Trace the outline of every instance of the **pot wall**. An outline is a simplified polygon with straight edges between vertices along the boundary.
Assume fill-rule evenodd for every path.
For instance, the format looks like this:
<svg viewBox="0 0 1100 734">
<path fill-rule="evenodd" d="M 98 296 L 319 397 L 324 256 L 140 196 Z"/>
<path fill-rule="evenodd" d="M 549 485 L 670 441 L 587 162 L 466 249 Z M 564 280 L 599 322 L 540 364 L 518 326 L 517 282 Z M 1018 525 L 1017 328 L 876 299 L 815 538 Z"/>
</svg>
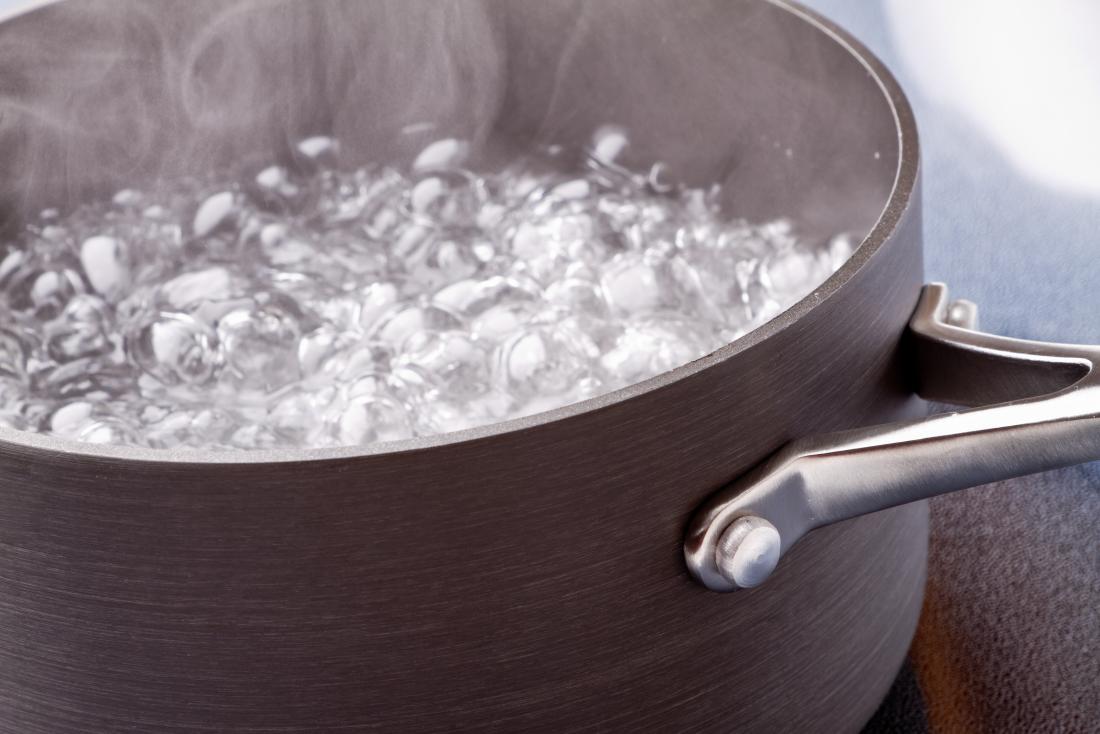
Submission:
<svg viewBox="0 0 1100 734">
<path fill-rule="evenodd" d="M 755 591 L 719 596 L 693 584 L 684 570 L 680 547 L 686 520 L 704 496 L 795 436 L 901 418 L 922 409 L 909 394 L 900 339 L 922 282 L 918 208 L 914 201 L 886 242 L 840 290 L 773 336 L 684 379 L 625 401 L 525 430 L 403 453 L 276 464 L 192 464 L 62 454 L 8 443 L 0 444 L 0 732 L 196 731 L 376 730 L 694 730 L 854 730 L 873 712 L 903 657 L 920 610 L 928 520 L 923 505 L 898 508 L 816 532 L 798 546 L 771 582 Z"/>
</svg>

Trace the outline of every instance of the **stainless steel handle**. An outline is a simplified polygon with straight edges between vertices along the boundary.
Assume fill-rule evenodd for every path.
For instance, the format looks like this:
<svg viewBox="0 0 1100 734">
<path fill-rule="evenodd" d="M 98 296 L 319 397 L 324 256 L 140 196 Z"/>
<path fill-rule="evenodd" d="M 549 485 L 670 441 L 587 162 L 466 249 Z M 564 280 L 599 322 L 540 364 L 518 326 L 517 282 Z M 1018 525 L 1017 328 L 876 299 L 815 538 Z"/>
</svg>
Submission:
<svg viewBox="0 0 1100 734">
<path fill-rule="evenodd" d="M 1100 347 L 1072 346 L 1012 339 L 976 332 L 976 307 L 964 301 L 949 306 L 946 286 L 936 283 L 925 287 L 909 326 L 918 361 L 918 393 L 926 399 L 962 405 L 995 405 L 913 421 L 810 437 L 793 441 L 756 469 L 712 496 L 699 510 L 689 525 L 683 549 L 691 575 L 710 590 L 728 591 L 755 586 L 767 579 L 783 555 L 811 529 L 876 511 L 989 482 L 1100 459 L 1100 376 L 1094 368 L 1100 361 Z"/>
</svg>

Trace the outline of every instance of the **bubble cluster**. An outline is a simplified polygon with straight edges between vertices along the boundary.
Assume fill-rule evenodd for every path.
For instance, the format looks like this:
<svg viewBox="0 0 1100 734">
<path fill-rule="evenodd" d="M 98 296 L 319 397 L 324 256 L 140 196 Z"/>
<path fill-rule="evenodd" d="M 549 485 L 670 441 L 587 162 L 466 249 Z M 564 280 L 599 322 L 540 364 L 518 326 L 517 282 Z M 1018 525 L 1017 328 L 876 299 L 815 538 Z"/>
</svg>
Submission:
<svg viewBox="0 0 1100 734">
<path fill-rule="evenodd" d="M 338 141 L 320 137 L 302 141 L 288 160 L 218 178 L 165 181 L 66 212 L 44 211 L 0 251 L 0 425 L 83 441 L 163 448 L 243 449 L 360 445 L 454 431 L 551 409 L 630 385 L 699 358 L 770 319 L 824 281 L 853 251 L 849 236 L 809 243 L 784 219 L 756 225 L 722 215 L 722 190 L 676 186 L 660 164 L 639 172 L 617 162 L 628 143 L 621 130 L 602 129 L 587 152 L 552 149 L 486 172 L 466 163 L 471 148 L 461 140 L 437 140 L 407 166 L 340 167 Z"/>
</svg>

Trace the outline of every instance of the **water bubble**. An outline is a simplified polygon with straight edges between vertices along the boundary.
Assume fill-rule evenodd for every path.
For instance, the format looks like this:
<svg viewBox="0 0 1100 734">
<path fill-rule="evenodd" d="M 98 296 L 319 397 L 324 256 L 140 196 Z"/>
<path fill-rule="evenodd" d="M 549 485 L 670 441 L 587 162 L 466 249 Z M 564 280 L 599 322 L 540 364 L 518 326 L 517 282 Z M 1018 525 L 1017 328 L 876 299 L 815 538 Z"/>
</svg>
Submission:
<svg viewBox="0 0 1100 734">
<path fill-rule="evenodd" d="M 563 333 L 553 325 L 540 325 L 525 329 L 513 335 L 498 347 L 494 355 L 494 379 L 498 387 L 523 397 L 550 396 L 566 392 L 585 376 L 589 369 L 590 362 L 574 334 Z"/>
<path fill-rule="evenodd" d="M 600 363 L 603 368 L 619 385 L 628 385 L 668 371 L 699 358 L 716 348 L 718 344 L 714 337 L 706 334 L 696 325 L 684 319 L 664 318 L 660 319 L 644 319 L 627 325 L 612 349 L 602 356 Z"/>
<path fill-rule="evenodd" d="M 494 388 L 463 399 L 449 395 L 440 388 L 428 370 L 415 366 L 396 367 L 386 382 L 394 396 L 401 400 L 410 418 L 414 433 L 421 435 L 433 435 L 463 430 L 507 417 L 514 406 L 513 397 Z"/>
<path fill-rule="evenodd" d="M 629 140 L 626 130 L 620 127 L 608 125 L 598 128 L 594 134 L 590 149 L 590 154 L 597 162 L 607 165 L 615 163 L 629 144 Z"/>
<path fill-rule="evenodd" d="M 425 175 L 415 181 L 409 193 L 409 207 L 413 215 L 430 223 L 451 226 L 468 227 L 475 226 L 482 205 L 486 196 L 483 185 L 477 177 L 471 174 L 458 171 L 445 171 Z"/>
<path fill-rule="evenodd" d="M 95 444 L 120 444 L 137 445 L 141 442 L 131 427 L 116 417 L 105 412 L 102 407 L 87 401 L 74 401 L 60 406 L 48 417 L 48 430 L 53 434 L 73 440 Z"/>
<path fill-rule="evenodd" d="M 815 251 L 799 247 L 794 247 L 784 252 L 778 253 L 766 260 L 760 275 L 763 285 L 773 299 L 792 303 L 806 294 L 806 283 L 822 283 L 833 270 L 828 251 Z"/>
<path fill-rule="evenodd" d="M 318 445 L 325 442 L 323 417 L 333 404 L 336 397 L 336 391 L 332 386 L 315 390 L 295 390 L 279 396 L 269 410 L 266 421 L 278 435 L 296 444 L 305 444 Z"/>
<path fill-rule="evenodd" d="M 66 362 L 85 357 L 104 355 L 114 350 L 115 346 L 111 338 L 112 318 L 106 303 L 97 296 L 84 294 L 76 296 L 71 300 L 58 318 L 45 326 L 47 352 L 50 358 L 59 362 Z"/>
<path fill-rule="evenodd" d="M 605 319 L 581 313 L 554 310 L 547 312 L 548 323 L 554 323 L 557 329 L 570 343 L 574 351 L 583 355 L 594 370 L 601 353 L 613 343 L 622 329 L 622 323 L 613 319 Z"/>
<path fill-rule="evenodd" d="M 340 144 L 336 139 L 325 136 L 315 136 L 300 141 L 295 148 L 297 155 L 296 159 L 299 165 L 306 170 L 311 171 L 336 168 L 339 164 Z"/>
<path fill-rule="evenodd" d="M 436 306 L 425 304 L 397 304 L 375 322 L 369 333 L 375 339 L 398 349 L 402 348 L 413 336 L 425 331 L 437 331 L 456 330 L 461 328 L 461 323 L 456 316 Z"/>
<path fill-rule="evenodd" d="M 672 251 L 659 248 L 651 248 L 644 251 L 631 251 L 618 254 L 603 268 L 601 278 L 602 291 L 613 313 L 622 317 L 632 317 L 663 311 L 691 313 L 699 313 L 709 319 L 717 319 L 716 310 L 706 297 L 698 274 L 690 265 Z"/>
<path fill-rule="evenodd" d="M 314 258 L 322 257 L 324 264 L 320 267 L 308 268 L 316 272 L 320 272 L 327 282 L 338 287 L 350 287 L 384 277 L 389 269 L 388 254 L 383 246 L 367 236 L 359 229 L 342 228 L 327 231 L 312 248 Z"/>
<path fill-rule="evenodd" d="M 482 205 L 477 215 L 475 226 L 480 229 L 487 232 L 494 233 L 506 220 L 509 210 L 508 206 L 499 202 L 487 200 Z"/>
<path fill-rule="evenodd" d="M 141 192 L 134 189 L 122 189 L 115 194 L 112 198 L 112 203 L 116 206 L 122 208 L 129 208 L 141 206 L 144 200 L 144 197 Z"/>
<path fill-rule="evenodd" d="M 126 292 L 130 285 L 130 260 L 128 248 L 122 240 L 108 236 L 95 236 L 85 240 L 81 247 L 80 258 L 84 273 L 93 290 L 112 301 L 116 300 Z"/>
<path fill-rule="evenodd" d="M 24 382 L 15 380 L 0 374 L 0 427 L 22 430 L 33 430 L 37 428 L 33 419 L 28 422 L 28 417 L 24 412 L 24 406 L 28 404 L 30 397 Z"/>
<path fill-rule="evenodd" d="M 592 181 L 606 190 L 631 189 L 638 189 L 643 178 L 635 174 L 622 163 L 623 154 L 629 146 L 628 134 L 624 129 L 617 126 L 603 126 L 595 132 L 588 148 L 586 162 Z"/>
<path fill-rule="evenodd" d="M 834 272 L 842 267 L 852 256 L 857 245 L 850 234 L 841 234 L 832 238 L 828 244 L 828 248 L 829 268 Z"/>
<path fill-rule="evenodd" d="M 469 146 L 467 142 L 455 139 L 444 139 L 433 142 L 423 149 L 415 159 L 412 168 L 417 171 L 440 170 L 460 166 L 465 160 L 469 153 Z"/>
<path fill-rule="evenodd" d="M 586 179 L 574 179 L 557 185 L 551 189 L 550 196 L 560 199 L 585 199 L 590 195 L 592 190 L 591 185 Z"/>
<path fill-rule="evenodd" d="M 29 337 L 18 330 L 9 326 L 0 325 L 0 379 L 4 378 L 22 380 L 27 377 L 27 361 L 32 347 Z"/>
<path fill-rule="evenodd" d="M 120 364 L 108 358 L 100 357 L 82 358 L 59 364 L 51 370 L 42 370 L 32 375 L 31 386 L 33 392 L 40 395 L 45 394 L 53 398 L 66 399 L 88 396 L 111 396 L 116 397 L 128 394 L 133 390 L 134 375 L 132 366 L 125 364 Z"/>
<path fill-rule="evenodd" d="M 386 371 L 389 367 L 393 356 L 393 347 L 383 343 L 367 340 L 357 333 L 337 330 L 326 325 L 303 337 L 299 347 L 299 360 L 303 374 L 309 380 L 316 378 L 322 381 L 336 380 L 344 382 L 354 379 L 366 373 Z"/>
<path fill-rule="evenodd" d="M 414 226 L 409 228 L 396 244 L 394 249 L 395 255 L 399 257 L 408 282 L 420 292 L 431 292 L 450 282 L 472 276 L 480 269 L 481 260 L 468 241 L 448 236 L 445 232 L 425 227 Z"/>
<path fill-rule="evenodd" d="M 424 400 L 415 404 L 413 418 L 416 432 L 422 435 L 433 435 L 449 433 L 465 430 L 480 424 L 479 417 L 467 403 L 456 403 L 434 395 L 430 400 Z"/>
<path fill-rule="evenodd" d="M 302 303 L 328 298 L 337 295 L 339 291 L 313 274 L 288 271 L 271 270 L 263 274 L 268 277 L 273 293 L 279 293 L 295 301 Z"/>
<path fill-rule="evenodd" d="M 397 360 L 397 365 L 414 365 L 429 374 L 431 380 L 444 394 L 460 400 L 464 400 L 483 393 L 488 389 L 489 375 L 488 356 L 484 347 L 461 331 L 430 332 L 422 330 L 407 340 Z"/>
<path fill-rule="evenodd" d="M 549 284 L 545 290 L 545 298 L 547 302 L 564 310 L 596 316 L 605 316 L 609 309 L 596 275 L 577 268 L 572 274 L 567 270 L 564 277 Z"/>
<path fill-rule="evenodd" d="M 453 313 L 468 313 L 468 307 L 479 300 L 479 281 L 472 279 L 464 279 L 448 285 L 439 290 L 433 297 L 433 303 Z"/>
<path fill-rule="evenodd" d="M 602 264 L 617 248 L 603 237 L 603 228 L 594 215 L 586 212 L 559 212 L 547 217 L 523 220 L 515 228 L 511 237 L 511 253 L 517 259 L 516 267 L 544 285 L 562 278 L 569 267 L 577 262 L 595 266 Z"/>
<path fill-rule="evenodd" d="M 28 224 L 25 229 L 33 242 L 31 251 L 35 259 L 40 263 L 48 266 L 62 264 L 70 260 L 74 247 L 74 239 L 72 233 L 68 227 L 51 222 L 43 226 Z"/>
<path fill-rule="evenodd" d="M 322 365 L 329 361 L 333 356 L 344 351 L 357 341 L 356 336 L 328 325 L 324 325 L 317 329 L 303 336 L 299 342 L 298 356 L 301 373 L 305 375 L 312 375 L 319 371 Z"/>
<path fill-rule="evenodd" d="M 296 179 L 287 168 L 277 165 L 271 165 L 262 169 L 249 181 L 246 189 L 252 200 L 260 207 L 269 211 L 283 213 L 298 213 L 304 211 L 310 201 L 311 189 L 304 183 Z"/>
<path fill-rule="evenodd" d="M 149 445 L 156 448 L 173 449 L 190 446 L 205 446 L 218 443 L 232 422 L 232 418 L 223 412 L 205 408 L 163 408 L 159 406 L 148 406 L 141 416 L 144 436 Z"/>
<path fill-rule="evenodd" d="M 173 411 L 161 410 L 155 412 L 147 409 L 143 412 L 142 419 L 147 440 L 155 447 L 172 449 L 185 445 L 192 436 L 193 417 L 190 411 L 182 410 Z"/>
<path fill-rule="evenodd" d="M 229 446 L 239 449 L 252 450 L 277 448 L 280 444 L 280 440 L 276 433 L 268 427 L 257 423 L 249 423 L 239 427 L 231 433 L 228 439 Z"/>
<path fill-rule="evenodd" d="M 91 417 L 94 407 L 90 402 L 78 401 L 61 406 L 50 416 L 49 430 L 57 435 L 70 436 L 77 434 Z"/>
<path fill-rule="evenodd" d="M 578 381 L 574 395 L 575 400 L 580 401 L 587 400 L 603 394 L 608 391 L 611 386 L 599 377 L 594 375 L 589 375 L 582 378 Z"/>
<path fill-rule="evenodd" d="M 47 320 L 56 316 L 74 295 L 84 292 L 84 282 L 76 270 L 65 267 L 43 269 L 35 268 L 32 263 L 27 262 L 12 272 L 8 280 L 6 291 L 9 305 L 16 311 L 33 313 L 39 319 Z"/>
<path fill-rule="evenodd" d="M 327 373 L 337 375 L 338 379 L 345 381 L 357 378 L 367 372 L 378 371 L 383 371 L 390 368 L 393 362 L 394 352 L 391 346 L 383 343 L 367 340 L 363 340 L 353 346 L 330 363 L 322 366 L 322 370 Z"/>
<path fill-rule="evenodd" d="M 342 293 L 299 301 L 312 323 L 320 323 L 344 332 L 358 332 L 359 325 L 361 318 L 362 307 L 356 293 Z"/>
<path fill-rule="evenodd" d="M 24 269 L 26 264 L 32 259 L 28 252 L 21 250 L 10 250 L 0 262 L 0 285 L 6 286 L 15 278 L 17 273 Z"/>
<path fill-rule="evenodd" d="M 131 292 L 114 305 L 112 310 L 113 314 L 112 326 L 115 336 L 122 337 L 132 334 L 151 319 L 160 310 L 174 310 L 169 307 L 165 308 L 160 296 L 159 289 L 156 285 L 135 285 Z"/>
<path fill-rule="evenodd" d="M 229 312 L 218 321 L 217 332 L 227 371 L 244 383 L 271 392 L 298 379 L 300 375 L 298 357 L 300 326 L 295 314 L 275 303 L 264 305 L 255 303 L 247 307 L 239 308 Z"/>
<path fill-rule="evenodd" d="M 662 195 L 670 193 L 675 189 L 675 185 L 670 176 L 667 165 L 661 162 L 653 164 L 647 176 L 647 185 L 652 192 Z"/>
<path fill-rule="evenodd" d="M 313 263 L 315 259 L 320 256 L 314 244 L 308 238 L 299 236 L 291 230 L 289 226 L 283 223 L 272 223 L 264 226 L 260 229 L 258 238 L 263 252 L 269 264 L 277 268 L 294 268 Z"/>
<path fill-rule="evenodd" d="M 361 394 L 351 399 L 341 412 L 337 424 L 337 434 L 340 442 L 344 445 L 360 445 L 381 442 L 402 440 L 413 436 L 411 424 L 406 409 L 399 400 L 380 391 L 376 393 Z"/>
<path fill-rule="evenodd" d="M 388 314 L 399 300 L 399 290 L 395 284 L 388 282 L 375 282 L 362 289 L 361 296 L 360 327 L 365 331 L 370 332 L 379 321 L 383 315 Z"/>
<path fill-rule="evenodd" d="M 207 237 L 223 229 L 236 227 L 239 212 L 237 197 L 232 191 L 224 191 L 212 195 L 205 199 L 198 207 L 192 221 L 192 235 L 197 238 Z"/>
<path fill-rule="evenodd" d="M 527 202 L 536 201 L 547 190 L 549 183 L 546 178 L 532 171 L 520 168 L 509 172 L 510 174 L 495 182 L 500 189 L 502 197 L 506 202 Z"/>
<path fill-rule="evenodd" d="M 540 290 L 538 284 L 528 279 L 505 276 L 491 276 L 483 279 L 467 279 L 456 281 L 436 292 L 432 299 L 433 303 L 452 313 L 468 318 L 475 317 L 497 305 L 521 302 L 534 302 L 539 298 Z"/>
<path fill-rule="evenodd" d="M 205 302 L 225 301 L 240 295 L 241 286 L 225 267 L 215 266 L 184 273 L 164 283 L 159 293 L 170 308 L 182 311 L 193 308 Z"/>
<path fill-rule="evenodd" d="M 541 303 L 530 301 L 512 301 L 491 306 L 471 321 L 471 333 L 480 340 L 491 343 L 501 341 L 527 326 L 539 320 L 545 309 Z"/>
<path fill-rule="evenodd" d="M 201 385 L 210 379 L 218 366 L 217 336 L 210 327 L 186 313 L 161 312 L 149 323 L 143 326 L 127 344 L 127 350 L 136 363 L 149 375 L 166 384 Z"/>
<path fill-rule="evenodd" d="M 102 445 L 144 445 L 144 443 L 130 426 L 118 418 L 104 418 L 97 420 L 91 421 L 81 429 L 75 437 L 76 440 L 86 443 Z"/>
<path fill-rule="evenodd" d="M 380 242 L 390 238 L 398 227 L 404 224 L 406 219 L 405 198 L 408 183 L 403 173 L 387 167 L 380 169 L 362 169 L 350 174 L 329 174 L 321 182 L 321 192 L 316 204 L 317 214 L 310 220 L 324 227 L 359 226 L 370 238 Z"/>
</svg>

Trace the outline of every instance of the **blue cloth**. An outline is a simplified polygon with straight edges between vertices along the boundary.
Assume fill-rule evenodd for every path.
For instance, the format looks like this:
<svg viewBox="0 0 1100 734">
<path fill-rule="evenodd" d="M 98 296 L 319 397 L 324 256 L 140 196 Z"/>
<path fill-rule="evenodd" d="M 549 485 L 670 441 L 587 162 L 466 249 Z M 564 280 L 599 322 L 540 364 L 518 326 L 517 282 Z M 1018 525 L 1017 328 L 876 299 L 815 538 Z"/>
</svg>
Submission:
<svg viewBox="0 0 1100 734">
<path fill-rule="evenodd" d="M 1041 731 L 1100 732 L 1100 463 L 961 492 L 932 502 L 932 538 L 928 592 L 920 629 L 911 655 L 915 676 L 907 668 L 868 731 Z M 961 116 L 926 99 L 899 60 L 880 3 L 863 0 L 808 0 L 807 4 L 851 31 L 890 67 L 906 89 L 918 118 L 923 150 L 924 210 L 927 278 L 948 283 L 954 295 L 978 302 L 982 330 L 1022 338 L 1100 344 L 1100 202 L 1051 190 L 1025 176 Z M 920 687 L 928 717 L 913 716 L 912 685 Z"/>
</svg>

